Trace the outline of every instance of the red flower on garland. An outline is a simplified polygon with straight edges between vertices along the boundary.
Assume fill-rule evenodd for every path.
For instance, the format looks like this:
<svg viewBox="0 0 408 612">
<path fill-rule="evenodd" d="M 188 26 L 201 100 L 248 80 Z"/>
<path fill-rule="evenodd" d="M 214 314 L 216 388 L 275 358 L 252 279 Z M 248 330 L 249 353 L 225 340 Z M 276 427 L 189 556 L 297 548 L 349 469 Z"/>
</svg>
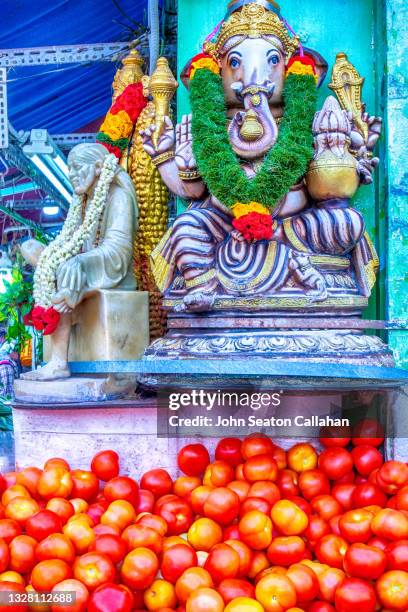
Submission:
<svg viewBox="0 0 408 612">
<path fill-rule="evenodd" d="M 143 94 L 143 86 L 141 82 L 128 85 L 121 95 L 119 95 L 109 112 L 114 115 L 123 110 L 127 113 L 132 123 L 135 123 L 142 111 L 148 103 L 148 99 Z"/>
<path fill-rule="evenodd" d="M 45 308 L 41 306 L 35 306 L 30 312 L 25 315 L 23 319 L 25 325 L 31 325 L 38 331 L 42 331 L 44 335 L 49 335 L 53 333 L 58 326 L 60 319 L 60 313 L 53 308 L 54 307 Z"/>
<path fill-rule="evenodd" d="M 234 228 L 241 232 L 245 239 L 249 241 L 254 241 L 272 238 L 273 230 L 272 216 L 255 212 L 252 212 L 233 220 L 232 224 Z"/>
<path fill-rule="evenodd" d="M 113 154 L 119 159 L 121 158 L 122 154 L 122 153 L 121 149 L 117 146 L 107 143 L 101 143 L 108 151 L 108 152 Z"/>
</svg>

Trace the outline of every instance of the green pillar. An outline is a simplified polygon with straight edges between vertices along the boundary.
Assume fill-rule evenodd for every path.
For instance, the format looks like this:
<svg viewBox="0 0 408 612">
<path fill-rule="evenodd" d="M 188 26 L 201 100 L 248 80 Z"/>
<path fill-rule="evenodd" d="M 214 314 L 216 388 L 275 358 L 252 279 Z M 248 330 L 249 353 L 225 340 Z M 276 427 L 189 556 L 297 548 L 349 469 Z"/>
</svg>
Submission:
<svg viewBox="0 0 408 612">
<path fill-rule="evenodd" d="M 406 323 L 408 318 L 408 147 L 408 77 L 406 43 L 408 35 L 408 6 L 405 0 L 387 0 L 386 5 L 386 41 L 387 55 L 385 81 L 387 96 L 386 115 L 387 137 L 387 231 L 386 315 L 389 320 L 400 319 Z M 398 365 L 408 368 L 408 329 L 389 332 L 389 343 L 394 352 Z"/>
</svg>

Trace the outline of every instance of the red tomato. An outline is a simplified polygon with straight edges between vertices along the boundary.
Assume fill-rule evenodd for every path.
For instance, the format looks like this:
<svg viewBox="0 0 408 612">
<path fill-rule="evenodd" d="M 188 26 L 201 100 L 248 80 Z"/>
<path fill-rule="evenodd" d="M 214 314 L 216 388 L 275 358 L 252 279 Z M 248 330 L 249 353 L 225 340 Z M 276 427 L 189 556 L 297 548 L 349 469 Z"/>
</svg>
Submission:
<svg viewBox="0 0 408 612">
<path fill-rule="evenodd" d="M 249 582 L 245 580 L 239 579 L 224 579 L 218 586 L 218 590 L 226 604 L 233 600 L 239 597 L 245 597 L 253 599 L 255 598 L 255 589 L 253 585 Z"/>
<path fill-rule="evenodd" d="M 204 569 L 208 571 L 216 585 L 225 579 L 230 578 L 236 578 L 239 572 L 240 560 L 238 553 L 231 547 L 226 544 L 217 544 L 211 549 L 204 565 Z"/>
<path fill-rule="evenodd" d="M 154 507 L 155 499 L 153 493 L 150 491 L 142 489 L 139 489 L 137 502 L 134 505 L 136 513 L 137 514 L 144 512 L 152 512 Z"/>
<path fill-rule="evenodd" d="M 351 471 L 338 479 L 336 479 L 335 484 L 343 484 L 354 483 L 356 478 L 354 471 Z"/>
<path fill-rule="evenodd" d="M 38 561 L 43 561 L 55 559 L 60 559 L 70 564 L 72 564 L 75 558 L 75 548 L 72 542 L 66 535 L 58 533 L 50 534 L 46 539 L 44 539 L 36 546 L 35 553 Z"/>
<path fill-rule="evenodd" d="M 205 472 L 206 468 L 210 462 L 210 457 L 208 451 L 204 445 L 200 444 L 191 444 L 183 447 L 178 454 L 178 465 L 181 471 L 182 471 L 189 476 L 200 476 Z"/>
<path fill-rule="evenodd" d="M 140 515 L 136 518 L 136 523 L 142 525 L 149 527 L 156 531 L 156 532 L 162 536 L 164 536 L 167 534 L 168 528 L 166 521 L 161 517 L 157 515 L 149 513 L 145 513 Z"/>
<path fill-rule="evenodd" d="M 190 503 L 194 513 L 202 515 L 203 511 L 204 504 L 210 493 L 214 488 L 210 486 L 203 485 L 196 488 L 191 494 L 190 499 Z"/>
<path fill-rule="evenodd" d="M 284 469 L 287 467 L 287 458 L 286 451 L 282 448 L 276 445 L 273 445 L 273 448 L 271 453 L 270 453 L 272 457 L 276 462 L 279 470 Z"/>
<path fill-rule="evenodd" d="M 338 568 L 330 567 L 323 565 L 323 569 L 317 574 L 320 589 L 319 598 L 329 602 L 333 603 L 335 599 L 335 593 L 339 585 L 344 581 L 345 575 L 344 571 Z M 316 570 L 316 564 L 311 568 Z"/>
<path fill-rule="evenodd" d="M 284 469 L 279 471 L 278 476 L 276 480 L 276 484 L 282 496 L 293 495 L 298 495 L 300 491 L 298 484 L 298 473 L 291 469 Z"/>
<path fill-rule="evenodd" d="M 110 502 L 117 500 L 125 500 L 134 505 L 137 503 L 138 497 L 138 486 L 135 480 L 126 476 L 118 476 L 108 481 L 105 486 L 103 492 L 104 497 Z"/>
<path fill-rule="evenodd" d="M 62 522 L 59 516 L 50 510 L 45 509 L 40 511 L 28 519 L 25 525 L 26 533 L 38 541 L 42 540 L 53 533 L 62 533 Z"/>
<path fill-rule="evenodd" d="M 346 484 L 337 484 L 333 486 L 332 491 L 332 495 L 342 506 L 344 510 L 348 510 L 352 509 L 354 505 L 353 498 L 353 494 L 356 488 L 356 485 L 350 483 Z"/>
<path fill-rule="evenodd" d="M 322 537 L 331 533 L 329 524 L 322 518 L 317 515 L 313 515 L 309 517 L 309 523 L 307 528 L 303 533 L 303 535 L 307 540 L 311 546 L 314 546 L 316 542 L 322 538 Z"/>
<path fill-rule="evenodd" d="M 167 501 L 160 505 L 160 507 L 156 510 L 157 514 L 163 518 L 168 523 L 168 535 L 178 535 L 187 531 L 193 522 L 193 514 L 191 508 L 186 501 L 176 498 L 176 499 Z"/>
<path fill-rule="evenodd" d="M 385 551 L 389 543 L 387 540 L 374 536 L 367 542 L 367 545 L 377 548 L 383 551 Z"/>
<path fill-rule="evenodd" d="M 401 540 L 390 543 L 385 549 L 385 553 L 387 558 L 387 568 L 390 570 L 399 570 L 408 572 L 408 540 Z"/>
<path fill-rule="evenodd" d="M 298 536 L 289 536 L 287 537 L 275 537 L 267 550 L 267 555 L 270 562 L 274 565 L 278 565 L 288 567 L 293 564 L 298 563 L 305 557 L 306 546 L 304 540 Z"/>
<path fill-rule="evenodd" d="M 127 545 L 128 551 L 134 550 L 139 547 L 144 547 L 149 549 L 158 555 L 162 549 L 162 536 L 156 531 L 147 525 L 137 524 L 130 524 L 123 532 L 121 536 Z"/>
<path fill-rule="evenodd" d="M 230 539 L 223 542 L 232 548 L 236 551 L 238 555 L 240 560 L 238 573 L 236 578 L 242 578 L 246 577 L 251 566 L 253 555 L 251 550 L 248 545 L 243 542 L 239 540 L 234 539 Z"/>
<path fill-rule="evenodd" d="M 361 484 L 355 487 L 351 497 L 354 508 L 361 508 L 367 506 L 373 505 L 377 505 L 383 507 L 387 504 L 387 497 L 381 490 L 378 486 L 367 482 L 368 483 Z M 364 447 L 356 447 L 356 449 L 362 448 Z"/>
<path fill-rule="evenodd" d="M 88 507 L 86 514 L 92 518 L 94 525 L 99 524 L 102 516 L 105 513 L 109 506 L 109 502 L 106 500 L 99 500 L 101 501 L 95 502 Z"/>
<path fill-rule="evenodd" d="M 353 469 L 353 460 L 351 454 L 346 449 L 339 447 L 332 447 L 326 449 L 320 454 L 318 462 L 319 469 L 331 480 L 335 480 L 342 477 Z"/>
<path fill-rule="evenodd" d="M 63 525 L 67 522 L 70 517 L 74 515 L 75 510 L 71 502 L 63 498 L 58 498 L 56 497 L 49 500 L 46 505 L 46 509 L 51 511 L 58 515 L 61 520 Z"/>
<path fill-rule="evenodd" d="M 398 490 L 408 483 L 408 464 L 398 461 L 386 461 L 378 471 L 376 480 L 378 485 L 385 493 L 393 495 L 398 492 Z"/>
<path fill-rule="evenodd" d="M 257 455 L 247 460 L 244 465 L 243 472 L 245 479 L 250 482 L 263 481 L 275 481 L 278 474 L 278 467 L 276 462 L 271 455 L 264 454 L 266 455 Z"/>
<path fill-rule="evenodd" d="M 335 608 L 329 603 L 328 602 L 318 601 L 314 601 L 308 608 L 308 612 L 336 612 Z"/>
<path fill-rule="evenodd" d="M 90 545 L 89 549 L 90 553 L 95 551 L 107 555 L 115 565 L 121 562 L 127 554 L 128 550 L 126 541 L 117 535 L 105 534 L 97 536 L 94 542 Z"/>
<path fill-rule="evenodd" d="M 316 598 L 319 592 L 319 582 L 314 572 L 310 568 L 299 563 L 290 566 L 286 573 L 287 578 L 293 583 L 297 594 L 297 603 L 302 604 L 302 603 L 311 601 Z"/>
<path fill-rule="evenodd" d="M 241 450 L 242 457 L 247 460 L 254 456 L 259 455 L 268 454 L 272 453 L 274 445 L 271 440 L 267 437 L 261 434 L 255 434 L 245 438 L 242 443 Z"/>
<path fill-rule="evenodd" d="M 356 543 L 350 546 L 347 551 L 344 558 L 344 569 L 349 576 L 366 579 L 367 580 L 376 580 L 385 570 L 387 563 L 387 558 L 384 552 L 376 548 L 364 544 Z"/>
<path fill-rule="evenodd" d="M 4 572 L 8 567 L 10 558 L 9 550 L 9 546 L 8 546 L 6 541 L 2 538 L 0 538 L 0 572 Z"/>
<path fill-rule="evenodd" d="M 388 508 L 379 511 L 374 517 L 371 524 L 371 529 L 375 535 L 391 540 L 399 540 L 408 539 L 408 517 L 402 512 Z"/>
<path fill-rule="evenodd" d="M 351 428 L 346 426 L 342 427 L 338 426 L 329 426 L 321 428 L 319 440 L 326 447 L 346 447 L 349 443 L 351 439 Z"/>
<path fill-rule="evenodd" d="M 255 550 L 261 550 L 265 549 L 270 545 L 272 538 L 272 520 L 262 512 L 255 510 L 244 515 L 239 522 L 239 527 L 240 539 L 250 547 Z"/>
<path fill-rule="evenodd" d="M 20 535 L 12 540 L 9 546 L 10 557 L 9 568 L 11 570 L 23 574 L 29 573 L 37 562 L 36 555 L 36 551 L 37 541 L 33 538 L 27 535 Z"/>
<path fill-rule="evenodd" d="M 374 612 L 376 607 L 376 597 L 374 589 L 369 583 L 358 578 L 351 578 L 347 577 L 343 582 L 336 590 L 335 599 L 335 607 L 338 612 L 354 612 L 357 610 L 360 612 Z"/>
<path fill-rule="evenodd" d="M 74 577 L 85 585 L 89 590 L 93 590 L 98 587 L 107 582 L 113 582 L 116 577 L 116 569 L 111 559 L 105 554 L 98 552 L 90 552 L 76 558 L 73 567 Z"/>
<path fill-rule="evenodd" d="M 163 496 L 171 493 L 173 489 L 173 482 L 168 472 L 163 469 L 159 468 L 157 469 L 153 469 L 145 473 L 142 477 L 140 483 L 141 488 L 152 492 L 156 500 L 157 499 Z"/>
<path fill-rule="evenodd" d="M 91 463 L 91 469 L 93 473 L 97 476 L 97 478 L 103 481 L 108 481 L 118 476 L 119 472 L 119 455 L 115 451 L 111 450 L 105 450 L 101 451 L 94 456 Z"/>
<path fill-rule="evenodd" d="M 85 612 L 87 609 L 87 604 L 89 597 L 89 592 L 85 585 L 75 579 L 67 579 L 54 586 L 52 590 L 53 593 L 64 593 L 75 594 L 75 603 L 68 603 L 64 605 L 60 603 L 51 606 L 51 612 Z"/>
<path fill-rule="evenodd" d="M 320 515 L 324 520 L 328 521 L 332 518 L 341 514 L 343 510 L 341 505 L 333 496 L 329 495 L 321 495 L 312 499 L 311 506 L 313 511 Z"/>
<path fill-rule="evenodd" d="M 408 576 L 407 572 L 397 570 L 393 570 L 385 573 L 379 578 L 376 584 L 376 589 L 378 597 L 384 609 L 389 608 L 394 611 L 396 610 L 405 612 L 408 607 Z"/>
<path fill-rule="evenodd" d="M 355 446 L 364 445 L 368 445 L 376 447 L 380 446 L 384 440 L 384 430 L 381 424 L 374 419 L 367 418 L 360 421 L 352 430 L 352 444 Z"/>
<path fill-rule="evenodd" d="M 232 490 L 233 492 L 237 494 L 241 503 L 245 500 L 249 493 L 249 491 L 251 487 L 250 483 L 247 482 L 243 480 L 235 480 L 229 483 L 228 482 L 227 488 Z"/>
<path fill-rule="evenodd" d="M 341 534 L 349 543 L 366 543 L 372 535 L 371 524 L 374 517 L 372 513 L 365 509 L 359 509 L 351 510 L 342 515 L 339 521 L 339 526 Z"/>
<path fill-rule="evenodd" d="M 27 593 L 24 586 L 15 582 L 5 581 L 0 581 L 0 593 L 4 601 L 10 600 L 10 596 L 15 600 L 17 599 L 16 595 L 23 596 Z M 6 604 L 0 604 L 0 612 L 10 612 L 11 609 L 14 612 L 28 612 L 29 609 L 27 603 L 13 603 L 13 606 Z"/>
<path fill-rule="evenodd" d="M 242 461 L 242 457 L 241 450 L 242 442 L 237 438 L 224 438 L 219 441 L 216 448 L 215 453 L 215 459 L 227 462 L 234 468 L 238 466 Z"/>
<path fill-rule="evenodd" d="M 274 483 L 270 481 L 257 481 L 259 482 L 252 483 L 248 492 L 248 497 L 256 497 L 264 499 L 272 506 L 281 498 L 281 495 L 278 486 Z"/>
<path fill-rule="evenodd" d="M 131 612 L 134 608 L 134 597 L 128 588 L 121 584 L 107 583 L 98 587 L 91 595 L 88 603 L 87 612 Z"/>
<path fill-rule="evenodd" d="M 71 494 L 74 498 L 78 497 L 87 501 L 92 501 L 98 493 L 99 489 L 99 481 L 96 475 L 92 471 L 80 470 L 72 470 L 71 474 L 73 481 L 73 488 Z"/>
<path fill-rule="evenodd" d="M 140 547 L 128 553 L 123 562 L 121 569 L 121 575 L 124 583 L 132 589 L 146 589 L 152 584 L 159 568 L 159 564 L 158 559 L 154 552 L 144 547 Z"/>
<path fill-rule="evenodd" d="M 253 510 L 257 510 L 262 512 L 266 514 L 269 514 L 272 508 L 270 503 L 266 500 L 259 497 L 247 497 L 241 504 L 239 511 L 239 517 L 241 518 L 248 512 Z"/>
<path fill-rule="evenodd" d="M 383 463 L 383 456 L 374 446 L 364 445 L 358 445 L 351 452 L 356 470 L 363 476 L 368 476 L 373 470 L 381 467 Z"/>
<path fill-rule="evenodd" d="M 239 528 L 238 524 L 234 524 L 229 526 L 223 530 L 223 535 L 222 539 L 225 541 L 230 540 L 238 540 L 242 539 L 240 537 Z"/>
<path fill-rule="evenodd" d="M 198 562 L 196 551 L 186 544 L 176 544 L 163 552 L 160 570 L 164 579 L 174 584 L 180 577 L 186 569 L 197 566 Z"/>
<path fill-rule="evenodd" d="M 343 560 L 348 547 L 346 540 L 339 536 L 334 534 L 330 534 L 322 537 L 321 539 L 317 541 L 314 551 L 317 558 L 320 562 L 330 565 L 332 567 L 342 569 L 343 567 Z"/>
<path fill-rule="evenodd" d="M 43 471 L 38 481 L 37 487 L 39 495 L 44 499 L 48 500 L 54 497 L 59 497 L 66 498 L 70 496 L 73 485 L 72 477 L 69 471 L 61 465 L 62 466 L 48 467 Z"/>
<path fill-rule="evenodd" d="M 214 520 L 222 526 L 226 526 L 234 521 L 238 515 L 240 507 L 240 501 L 238 495 L 229 488 L 219 487 L 212 490 L 204 502 L 203 511 L 205 516 Z"/>
<path fill-rule="evenodd" d="M 3 518 L 5 519 L 0 519 L 0 538 L 4 539 L 8 544 L 15 536 L 22 534 L 22 529 L 18 522 L 12 519 Z"/>
<path fill-rule="evenodd" d="M 56 584 L 71 577 L 72 572 L 70 566 L 65 561 L 58 559 L 53 559 L 51 560 L 42 561 L 35 565 L 31 573 L 31 584 L 36 591 L 51 591 Z"/>
<path fill-rule="evenodd" d="M 398 491 L 395 497 L 396 509 L 401 510 L 408 510 L 408 486 L 404 486 Z"/>
<path fill-rule="evenodd" d="M 216 461 L 211 463 L 206 467 L 203 479 L 203 484 L 207 486 L 214 487 L 222 487 L 227 486 L 227 484 L 235 479 L 235 473 L 233 468 L 227 463 L 223 461 Z"/>
<path fill-rule="evenodd" d="M 317 469 L 313 469 L 311 470 L 303 471 L 299 476 L 299 480 L 298 482 L 301 493 L 307 500 L 311 500 L 315 497 L 321 495 L 326 495 L 330 493 L 330 484 L 327 476 Z"/>
</svg>

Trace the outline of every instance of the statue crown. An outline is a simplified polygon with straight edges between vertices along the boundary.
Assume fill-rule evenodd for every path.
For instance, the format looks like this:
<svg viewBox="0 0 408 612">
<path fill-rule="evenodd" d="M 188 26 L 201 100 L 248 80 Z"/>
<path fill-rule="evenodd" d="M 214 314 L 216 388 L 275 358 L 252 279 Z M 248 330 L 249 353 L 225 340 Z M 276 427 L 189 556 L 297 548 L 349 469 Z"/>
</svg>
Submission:
<svg viewBox="0 0 408 612">
<path fill-rule="evenodd" d="M 235 6 L 231 2 L 229 11 L 230 15 L 223 23 L 215 39 L 206 42 L 204 46 L 204 51 L 217 59 L 220 57 L 223 48 L 225 48 L 228 40 L 236 35 L 245 38 L 257 38 L 272 35 L 278 38 L 281 42 L 284 48 L 285 53 L 289 56 L 293 54 L 299 46 L 299 41 L 296 37 L 291 35 L 285 23 L 279 16 L 279 8 L 274 2 L 274 8 L 265 8 L 264 4 L 269 6 L 269 2 L 263 2 L 259 3 L 255 2 L 246 3 L 239 2 Z"/>
</svg>

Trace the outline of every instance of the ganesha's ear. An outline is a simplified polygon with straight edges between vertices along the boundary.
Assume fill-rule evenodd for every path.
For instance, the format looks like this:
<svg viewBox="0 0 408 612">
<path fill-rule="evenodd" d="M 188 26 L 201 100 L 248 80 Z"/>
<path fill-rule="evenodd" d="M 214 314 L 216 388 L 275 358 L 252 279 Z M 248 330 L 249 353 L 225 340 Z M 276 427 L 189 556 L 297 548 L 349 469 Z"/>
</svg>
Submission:
<svg viewBox="0 0 408 612">
<path fill-rule="evenodd" d="M 317 74 L 318 76 L 318 80 L 317 87 L 321 86 L 326 76 L 328 69 L 328 64 L 324 58 L 316 51 L 307 47 L 303 47 L 304 54 L 314 60 Z"/>
<path fill-rule="evenodd" d="M 191 65 L 194 58 L 191 58 L 182 70 L 180 75 L 180 79 L 186 88 L 188 91 L 190 87 L 190 78 L 189 76 L 191 68 Z"/>
</svg>

